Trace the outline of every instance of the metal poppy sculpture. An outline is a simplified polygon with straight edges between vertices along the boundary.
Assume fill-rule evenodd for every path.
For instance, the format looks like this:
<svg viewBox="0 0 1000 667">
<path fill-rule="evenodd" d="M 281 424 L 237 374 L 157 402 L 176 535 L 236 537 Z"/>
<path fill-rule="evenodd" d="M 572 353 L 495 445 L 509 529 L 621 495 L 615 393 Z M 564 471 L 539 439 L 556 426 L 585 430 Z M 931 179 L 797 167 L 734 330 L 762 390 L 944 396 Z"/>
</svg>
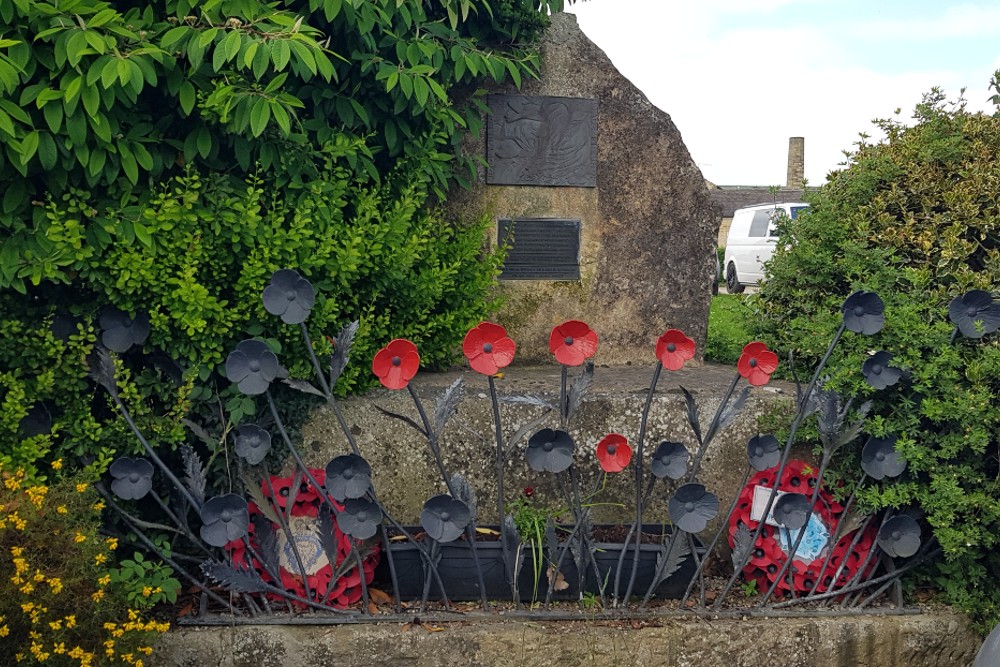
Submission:
<svg viewBox="0 0 1000 667">
<path fill-rule="evenodd" d="M 560 473 L 568 469 L 572 463 L 575 446 L 574 442 L 569 434 L 562 430 L 555 430 L 546 428 L 535 433 L 529 439 L 525 454 L 529 466 L 534 470 L 540 472 Z"/>
<path fill-rule="evenodd" d="M 25 439 L 45 434 L 50 433 L 52 429 L 52 418 L 50 406 L 46 400 L 33 405 L 21 419 L 18 424 L 18 433 L 22 439 Z"/>
<path fill-rule="evenodd" d="M 895 385 L 904 376 L 901 370 L 891 365 L 893 358 L 891 354 L 885 351 L 879 351 L 868 358 L 862 365 L 862 372 L 867 383 L 876 389 L 880 390 Z"/>
<path fill-rule="evenodd" d="M 965 337 L 977 339 L 1000 330 L 1000 303 L 995 303 L 990 293 L 983 290 L 972 290 L 963 295 L 952 300 L 949 306 L 949 318 Z"/>
<path fill-rule="evenodd" d="M 490 322 L 483 322 L 468 331 L 463 341 L 463 353 L 473 370 L 484 375 L 494 375 L 501 369 L 507 367 L 513 360 L 516 350 L 516 346 L 513 340 L 508 336 L 504 327 Z"/>
<path fill-rule="evenodd" d="M 687 448 L 682 443 L 676 442 L 663 441 L 658 445 L 651 458 L 650 469 L 652 475 L 660 479 L 667 478 L 674 480 L 679 480 L 687 473 L 690 454 Z"/>
<path fill-rule="evenodd" d="M 306 322 L 315 303 L 315 291 L 311 284 L 296 271 L 292 269 L 280 269 L 273 274 L 270 283 L 264 290 L 262 296 L 263 304 L 268 313 L 278 316 L 287 324 L 300 324 Z"/>
<path fill-rule="evenodd" d="M 557 362 L 565 366 L 579 366 L 596 354 L 598 347 L 598 334 L 591 329 L 586 323 L 578 320 L 569 320 L 553 328 L 549 338 L 549 350 L 555 357 Z"/>
<path fill-rule="evenodd" d="M 811 511 L 809 499 L 802 493 L 787 493 L 778 499 L 773 508 L 773 515 L 776 522 L 783 527 L 789 530 L 799 530 L 807 524 Z"/>
<path fill-rule="evenodd" d="M 281 370 L 277 357 L 263 341 L 250 339 L 240 342 L 234 351 L 230 353 L 226 360 L 225 369 L 227 378 L 232 382 L 236 383 L 240 392 L 248 396 L 259 395 L 265 393 L 273 381 L 278 378 Z"/>
<path fill-rule="evenodd" d="M 232 493 L 211 498 L 201 507 L 200 514 L 203 524 L 200 530 L 200 537 L 211 546 L 222 547 L 234 540 L 239 539 L 246 535 L 249 527 L 249 515 L 247 501 L 240 495 Z"/>
<path fill-rule="evenodd" d="M 878 546 L 891 558 L 908 558 L 916 554 L 920 547 L 921 541 L 921 533 L 920 526 L 914 518 L 908 515 L 898 515 L 891 518 L 884 523 L 878 532 L 877 541 Z"/>
<path fill-rule="evenodd" d="M 665 369 L 673 371 L 680 370 L 688 360 L 694 357 L 696 350 L 695 342 L 678 329 L 668 329 L 658 338 L 655 349 L 655 355 Z"/>
<path fill-rule="evenodd" d="M 695 483 L 689 483 L 678 488 L 668 503 L 668 511 L 672 521 L 679 529 L 689 533 L 698 533 L 705 529 L 707 523 L 718 515 L 719 503 L 717 496 L 709 492 L 703 485 Z"/>
<path fill-rule="evenodd" d="M 248 424 L 237 427 L 235 441 L 235 452 L 250 465 L 257 465 L 263 462 L 271 448 L 271 436 L 269 432 L 255 424 Z"/>
<path fill-rule="evenodd" d="M 346 500 L 362 498 L 371 489 L 371 466 L 363 457 L 352 454 L 337 457 L 330 461 L 326 468 L 326 477 L 325 486 L 328 492 L 336 500 L 342 502 Z"/>
<path fill-rule="evenodd" d="M 150 333 L 150 325 L 149 316 L 140 311 L 133 317 L 117 308 L 109 306 L 100 313 L 98 323 L 102 331 L 101 336 L 101 343 L 110 350 L 122 354 L 135 345 L 142 345 L 147 339 Z"/>
<path fill-rule="evenodd" d="M 763 471 L 777 466 L 780 460 L 781 454 L 781 449 L 779 441 L 772 435 L 768 434 L 754 436 L 748 441 L 747 448 L 747 454 L 749 462 L 753 469 L 759 471 Z"/>
<path fill-rule="evenodd" d="M 862 467 L 866 474 L 876 480 L 898 477 L 906 468 L 906 462 L 900 458 L 895 448 L 897 436 L 892 435 L 884 438 L 871 437 L 866 443 L 862 451 Z"/>
<path fill-rule="evenodd" d="M 885 323 L 884 304 L 879 296 L 872 292 L 858 291 L 849 296 L 842 305 L 843 323 L 847 330 L 865 335 L 873 335 L 881 330 Z"/>
<path fill-rule="evenodd" d="M 337 516 L 336 521 L 342 532 L 351 537 L 358 540 L 366 540 L 375 536 L 383 517 L 383 512 L 377 503 L 361 498 L 350 498 L 344 504 L 344 508 Z"/>
<path fill-rule="evenodd" d="M 154 470 L 152 463 L 147 459 L 139 457 L 120 457 L 112 463 L 108 470 L 113 479 L 110 487 L 116 496 L 125 500 L 138 500 L 144 497 L 151 489 Z"/>
<path fill-rule="evenodd" d="M 764 343 L 758 342 L 753 342 L 746 345 L 743 349 L 737 364 L 739 374 L 754 386 L 761 386 L 767 384 L 778 366 L 778 358 L 776 354 L 768 349 Z"/>
<path fill-rule="evenodd" d="M 612 433 L 604 437 L 597 446 L 596 455 L 602 469 L 605 473 L 618 473 L 625 469 L 630 463 L 632 456 L 632 450 L 624 436 L 616 433 Z"/>
<path fill-rule="evenodd" d="M 431 498 L 425 502 L 421 516 L 421 525 L 429 536 L 438 542 L 446 543 L 454 541 L 463 534 L 471 519 L 471 510 L 467 504 L 447 494 L 441 494 Z"/>
<path fill-rule="evenodd" d="M 394 339 L 376 353 L 372 362 L 372 370 L 384 387 L 394 390 L 405 389 L 419 369 L 420 357 L 416 345 L 407 339 Z"/>
</svg>

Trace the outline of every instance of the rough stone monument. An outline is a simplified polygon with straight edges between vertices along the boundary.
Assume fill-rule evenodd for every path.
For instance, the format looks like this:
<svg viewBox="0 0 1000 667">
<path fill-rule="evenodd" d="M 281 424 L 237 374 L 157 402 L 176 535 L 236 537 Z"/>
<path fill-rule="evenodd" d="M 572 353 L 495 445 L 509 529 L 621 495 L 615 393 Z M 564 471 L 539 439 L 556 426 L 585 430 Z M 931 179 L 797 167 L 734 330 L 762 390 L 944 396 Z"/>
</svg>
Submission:
<svg viewBox="0 0 1000 667">
<path fill-rule="evenodd" d="M 486 133 L 466 148 L 488 159 L 472 190 L 452 193 L 448 206 L 464 219 L 489 214 L 495 221 L 492 241 L 511 244 L 501 281 L 507 303 L 498 318 L 518 343 L 518 362 L 552 362 L 546 343 L 552 326 L 568 319 L 583 319 L 601 335 L 601 346 L 596 361 L 600 364 L 652 363 L 655 340 L 666 328 L 677 327 L 696 340 L 700 354 L 705 342 L 712 281 L 715 274 L 715 242 L 718 220 L 703 179 L 668 114 L 652 105 L 613 65 L 605 54 L 580 31 L 573 15 L 556 14 L 543 42 L 541 78 L 525 81 L 521 91 L 509 86 L 491 90 Z"/>
</svg>

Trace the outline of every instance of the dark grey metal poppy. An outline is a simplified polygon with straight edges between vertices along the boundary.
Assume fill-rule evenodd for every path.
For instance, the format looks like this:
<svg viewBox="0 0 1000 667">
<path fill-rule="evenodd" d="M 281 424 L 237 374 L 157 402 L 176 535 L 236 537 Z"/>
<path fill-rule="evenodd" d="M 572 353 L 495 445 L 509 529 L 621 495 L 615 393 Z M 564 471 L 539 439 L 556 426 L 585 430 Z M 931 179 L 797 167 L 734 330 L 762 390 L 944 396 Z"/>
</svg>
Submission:
<svg viewBox="0 0 1000 667">
<path fill-rule="evenodd" d="M 785 493 L 774 504 L 772 515 L 777 523 L 788 530 L 796 530 L 805 526 L 809 520 L 811 509 L 809 500 L 804 494 L 794 493 Z"/>
<path fill-rule="evenodd" d="M 873 437 L 868 440 L 862 451 L 862 467 L 866 474 L 877 480 L 881 480 L 887 477 L 893 478 L 901 474 L 906 469 L 906 462 L 900 459 L 895 449 L 897 436 L 891 435 L 884 438 Z"/>
<path fill-rule="evenodd" d="M 949 306 L 949 318 L 959 329 L 964 336 L 971 338 L 980 338 L 985 335 L 995 332 L 1000 328 L 1000 303 L 994 303 L 989 292 L 982 290 L 972 290 L 964 295 L 953 299 Z"/>
<path fill-rule="evenodd" d="M 890 365 L 893 358 L 891 354 L 885 351 L 880 351 L 872 355 L 863 363 L 862 372 L 868 384 L 877 389 L 884 389 L 897 383 L 902 378 L 902 371 L 899 369 Z"/>
<path fill-rule="evenodd" d="M 671 519 L 678 528 L 689 533 L 696 533 L 705 529 L 707 522 L 716 517 L 719 509 L 719 501 L 715 495 L 707 491 L 703 485 L 695 483 L 689 483 L 678 488 L 668 504 L 668 511 Z"/>
<path fill-rule="evenodd" d="M 238 455 L 252 465 L 260 464 L 265 458 L 271 448 L 271 437 L 268 431 L 255 424 L 248 424 L 237 427 L 235 439 L 235 450 Z"/>
<path fill-rule="evenodd" d="M 888 555 L 893 558 L 906 558 L 914 555 L 920 547 L 920 537 L 921 533 L 919 525 L 914 518 L 908 515 L 897 515 L 885 522 L 879 531 L 876 540 L 879 547 Z"/>
<path fill-rule="evenodd" d="M 842 306 L 843 320 L 845 325 L 848 330 L 866 335 L 872 335 L 880 331 L 884 324 L 884 302 L 874 293 L 870 292 L 858 291 L 848 297 Z"/>
<path fill-rule="evenodd" d="M 296 271 L 291 269 L 282 269 L 273 273 L 270 284 L 263 290 L 263 305 L 269 313 L 280 316 L 283 321 L 288 324 L 300 324 L 307 319 L 315 302 L 315 291 L 311 284 Z"/>
<path fill-rule="evenodd" d="M 103 310 L 99 317 L 99 325 L 102 330 L 101 341 L 103 345 L 114 352 L 123 353 L 134 345 L 142 345 L 146 340 L 150 332 L 150 322 L 148 316 L 142 312 L 138 312 L 134 318 L 117 308 L 109 307 Z"/>
<path fill-rule="evenodd" d="M 63 313 L 58 313 L 53 319 L 50 330 L 55 338 L 64 341 L 68 341 L 71 336 L 79 334 L 79 325 L 83 322 L 81 318 L 71 315 Z"/>
<path fill-rule="evenodd" d="M 247 395 L 258 395 L 264 393 L 268 388 L 271 382 L 279 376 L 280 368 L 277 357 L 263 342 L 256 340 L 244 340 L 238 344 L 236 349 L 228 356 L 226 363 L 226 374 L 228 379 L 237 384 L 239 391 Z"/>
<path fill-rule="evenodd" d="M 200 530 L 200 534 L 203 540 L 211 546 L 220 547 L 247 534 L 249 523 L 249 514 L 246 500 L 236 493 L 229 493 L 224 495 L 211 498 L 202 506 L 200 514 L 203 524 Z"/>
<path fill-rule="evenodd" d="M 346 499 L 354 499 L 363 497 L 370 488 L 372 470 L 370 464 L 362 457 L 352 454 L 337 457 L 330 461 L 326 468 L 326 478 L 325 485 L 328 492 L 335 500 L 342 502 Z"/>
<path fill-rule="evenodd" d="M 778 465 L 781 454 L 779 441 L 772 434 L 756 435 L 748 441 L 747 448 L 748 459 L 752 467 L 758 471 L 763 471 Z"/>
<path fill-rule="evenodd" d="M 687 472 L 690 454 L 685 446 L 681 443 L 664 441 L 658 445 L 652 456 L 650 467 L 651 473 L 656 477 L 661 479 L 665 477 L 675 480 L 682 478 Z"/>
<path fill-rule="evenodd" d="M 425 503 L 421 515 L 421 525 L 430 537 L 440 542 L 450 542 L 462 535 L 471 518 L 471 510 L 467 504 L 446 494 L 442 494 L 433 497 Z"/>
<path fill-rule="evenodd" d="M 564 431 L 545 428 L 539 431 L 530 437 L 525 455 L 529 465 L 534 471 L 558 473 L 568 469 L 572 462 L 575 445 L 570 435 Z"/>
<path fill-rule="evenodd" d="M 998 624 L 989 635 L 981 647 L 972 667 L 994 667 L 1000 663 L 1000 624 Z"/>
<path fill-rule="evenodd" d="M 50 405 L 46 401 L 42 401 L 33 405 L 28 411 L 26 415 L 19 421 L 18 430 L 20 437 L 24 439 L 33 437 L 51 432 L 52 424 Z"/>
<path fill-rule="evenodd" d="M 338 513 L 336 520 L 341 531 L 353 538 L 360 540 L 368 539 L 374 536 L 382 520 L 383 514 L 379 505 L 366 499 L 355 498 L 347 500 L 344 504 L 344 510 Z"/>
<path fill-rule="evenodd" d="M 152 463 L 143 457 L 129 457 L 123 456 L 114 461 L 109 468 L 109 472 L 113 478 L 111 488 L 117 497 L 127 500 L 138 500 L 142 498 L 152 489 L 152 477 L 154 470 Z"/>
</svg>

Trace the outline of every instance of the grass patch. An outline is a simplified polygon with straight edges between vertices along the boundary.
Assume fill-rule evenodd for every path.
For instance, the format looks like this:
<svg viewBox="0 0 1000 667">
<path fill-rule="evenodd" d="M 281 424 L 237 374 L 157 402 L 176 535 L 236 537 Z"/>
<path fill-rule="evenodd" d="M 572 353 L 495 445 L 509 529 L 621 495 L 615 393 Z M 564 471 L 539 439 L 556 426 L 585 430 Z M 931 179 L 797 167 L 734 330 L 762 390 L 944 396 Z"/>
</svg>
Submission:
<svg viewBox="0 0 1000 667">
<path fill-rule="evenodd" d="M 708 361 L 731 364 L 737 361 L 744 346 L 752 340 L 746 322 L 750 312 L 744 304 L 744 297 L 740 295 L 719 294 L 713 297 L 711 302 L 705 358 Z"/>
</svg>

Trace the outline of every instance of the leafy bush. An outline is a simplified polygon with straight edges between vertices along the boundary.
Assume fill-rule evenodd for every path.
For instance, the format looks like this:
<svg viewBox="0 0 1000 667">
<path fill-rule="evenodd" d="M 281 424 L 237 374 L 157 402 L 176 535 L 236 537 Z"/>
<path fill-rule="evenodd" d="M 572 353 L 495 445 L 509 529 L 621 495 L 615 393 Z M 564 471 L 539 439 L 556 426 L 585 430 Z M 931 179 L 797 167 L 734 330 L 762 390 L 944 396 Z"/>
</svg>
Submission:
<svg viewBox="0 0 1000 667">
<path fill-rule="evenodd" d="M 79 478 L 67 478 L 48 485 L 30 481 L 23 471 L 0 467 L 0 632 L 6 657 L 20 664 L 83 667 L 100 664 L 142 666 L 144 658 L 151 654 L 154 637 L 168 629 L 168 624 L 145 619 L 129 605 L 125 590 L 113 582 L 111 565 L 118 539 L 98 534 L 102 504 L 91 486 Z M 176 588 L 177 582 L 171 579 L 166 585 Z"/>
<path fill-rule="evenodd" d="M 744 347 L 752 338 L 748 331 L 747 320 L 750 314 L 742 296 L 721 294 L 713 297 L 710 307 L 707 341 L 705 351 L 705 360 L 730 364 L 738 360 Z"/>
<path fill-rule="evenodd" d="M 1000 552 L 996 549 L 1000 540 L 1000 400 L 1000 336 L 994 333 L 981 339 L 951 338 L 955 327 L 948 320 L 949 302 L 972 288 L 996 292 L 1000 264 L 1000 117 L 968 112 L 961 103 L 949 104 L 937 90 L 916 107 L 916 124 L 910 128 L 893 119 L 876 122 L 887 138 L 875 144 L 861 140 L 844 169 L 830 175 L 828 182 L 810 197 L 812 208 L 783 229 L 782 244 L 768 266 L 768 278 L 757 299 L 756 333 L 782 352 L 793 352 L 806 368 L 815 362 L 840 321 L 839 305 L 846 295 L 859 288 L 878 293 L 886 303 L 886 326 L 873 340 L 845 339 L 831 360 L 828 386 L 844 394 L 871 397 L 876 406 L 866 428 L 872 435 L 899 434 L 897 448 L 909 464 L 909 472 L 896 483 L 870 487 L 863 498 L 873 507 L 918 505 L 945 553 L 938 582 L 950 599 L 989 624 L 1000 620 Z M 878 393 L 865 383 L 859 369 L 873 349 L 886 349 L 908 376 L 904 383 Z"/>
</svg>

